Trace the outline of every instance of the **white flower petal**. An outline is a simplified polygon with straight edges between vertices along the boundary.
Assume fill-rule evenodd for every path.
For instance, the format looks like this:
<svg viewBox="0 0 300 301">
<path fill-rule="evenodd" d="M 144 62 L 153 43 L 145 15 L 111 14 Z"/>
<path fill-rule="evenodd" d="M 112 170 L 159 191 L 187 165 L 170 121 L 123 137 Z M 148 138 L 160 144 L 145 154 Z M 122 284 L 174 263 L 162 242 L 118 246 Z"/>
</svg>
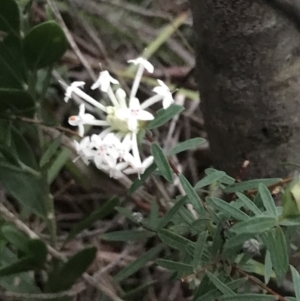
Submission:
<svg viewBox="0 0 300 301">
<path fill-rule="evenodd" d="M 150 113 L 144 110 L 140 110 L 137 117 L 138 120 L 153 120 L 154 118 L 154 116 Z"/>
<path fill-rule="evenodd" d="M 173 103 L 174 103 L 174 100 L 171 94 L 170 92 L 170 94 L 166 96 L 163 100 L 163 108 L 166 109 Z"/>
<path fill-rule="evenodd" d="M 129 118 L 127 122 L 129 130 L 134 132 L 136 131 L 138 126 L 138 122 L 136 118 Z"/>
<path fill-rule="evenodd" d="M 89 114 L 84 114 L 81 119 L 83 123 L 88 123 L 96 119 L 95 118 L 93 115 Z"/>
<path fill-rule="evenodd" d="M 80 137 L 83 137 L 84 135 L 84 128 L 83 124 L 78 124 L 78 133 Z"/>
</svg>

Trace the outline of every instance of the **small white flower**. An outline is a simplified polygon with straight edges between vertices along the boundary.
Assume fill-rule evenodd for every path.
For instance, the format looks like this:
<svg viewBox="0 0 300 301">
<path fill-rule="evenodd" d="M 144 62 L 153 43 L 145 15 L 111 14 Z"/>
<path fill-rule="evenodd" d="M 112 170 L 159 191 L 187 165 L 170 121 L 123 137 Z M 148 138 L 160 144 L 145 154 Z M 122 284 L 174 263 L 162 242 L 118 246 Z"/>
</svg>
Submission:
<svg viewBox="0 0 300 301">
<path fill-rule="evenodd" d="M 145 68 L 149 73 L 153 73 L 154 69 L 153 65 L 145 59 L 141 57 L 138 58 L 134 60 L 129 60 L 128 62 L 133 64 L 138 65 L 138 67 L 134 81 L 132 87 L 130 94 L 129 100 L 131 101 L 135 97 L 141 80 Z"/>
<path fill-rule="evenodd" d="M 104 92 L 108 92 L 108 91 L 110 87 L 110 83 L 114 84 L 118 84 L 119 82 L 114 78 L 110 75 L 108 71 L 103 71 L 99 73 L 99 76 L 97 80 L 91 87 L 92 90 L 94 90 L 100 87 L 100 89 Z"/>
<path fill-rule="evenodd" d="M 130 174 L 137 173 L 139 178 L 140 178 L 140 175 L 144 173 L 147 168 L 153 163 L 154 159 L 154 157 L 152 156 L 148 156 L 143 162 L 136 165 L 134 165 L 122 171 L 126 174 Z"/>
<path fill-rule="evenodd" d="M 119 88 L 118 88 L 115 93 L 115 95 L 119 103 L 119 106 L 122 108 L 127 108 L 126 97 L 126 93 L 123 89 Z"/>
<path fill-rule="evenodd" d="M 153 73 L 154 69 L 153 65 L 148 61 L 142 57 L 138 57 L 137 59 L 132 60 L 128 60 L 128 63 L 132 63 L 136 65 L 142 65 L 149 73 Z"/>
<path fill-rule="evenodd" d="M 115 159 L 111 156 L 108 155 L 109 151 L 110 143 L 111 143 L 110 138 L 108 135 L 104 138 L 103 139 L 98 136 L 99 135 L 92 135 L 91 139 L 92 143 L 91 141 L 92 146 L 96 149 L 95 153 L 94 160 L 95 165 L 99 168 L 102 168 L 103 163 L 108 164 L 108 162 L 113 161 L 111 160 L 115 161 Z"/>
<path fill-rule="evenodd" d="M 85 114 L 85 105 L 83 104 L 81 104 L 79 109 L 79 113 L 76 117 L 75 115 L 69 117 L 68 121 L 70 125 L 74 126 L 78 126 L 78 132 L 81 137 L 84 135 L 84 124 L 89 124 L 95 120 L 95 118 L 93 115 L 89 114 Z"/>
<path fill-rule="evenodd" d="M 131 134 L 126 134 L 126 135 L 122 141 L 122 143 L 117 137 L 117 136 L 113 134 L 108 134 L 113 136 L 111 139 L 112 144 L 114 147 L 114 149 L 112 151 L 112 155 L 119 159 L 121 159 L 126 162 L 128 162 L 130 163 L 134 161 L 134 159 L 131 153 L 130 152 L 132 145 L 131 138 Z"/>
<path fill-rule="evenodd" d="M 67 102 L 68 102 L 68 100 L 72 97 L 72 93 L 77 89 L 80 87 L 83 87 L 85 84 L 85 82 L 81 81 L 76 81 L 72 83 L 71 84 L 71 85 L 67 87 L 65 94 L 64 101 Z"/>
<path fill-rule="evenodd" d="M 129 104 L 129 108 L 122 108 L 116 111 L 116 116 L 121 119 L 127 120 L 128 128 L 129 130 L 134 132 L 137 131 L 138 127 L 138 122 L 139 120 L 144 121 L 153 120 L 154 116 L 150 113 L 142 109 L 139 100 L 136 98 L 131 99 L 131 100 Z"/>
<path fill-rule="evenodd" d="M 162 81 L 158 79 L 159 86 L 156 86 L 152 91 L 163 97 L 163 108 L 165 109 L 169 107 L 174 101 L 172 94 L 170 91 L 170 90 L 166 84 Z"/>
<path fill-rule="evenodd" d="M 81 158 L 86 165 L 88 165 L 93 158 L 94 156 L 94 152 L 91 148 L 90 137 L 84 137 L 79 143 L 75 140 L 74 139 L 74 144 L 76 151 L 79 156 L 72 161 L 75 163 L 80 156 Z"/>
</svg>

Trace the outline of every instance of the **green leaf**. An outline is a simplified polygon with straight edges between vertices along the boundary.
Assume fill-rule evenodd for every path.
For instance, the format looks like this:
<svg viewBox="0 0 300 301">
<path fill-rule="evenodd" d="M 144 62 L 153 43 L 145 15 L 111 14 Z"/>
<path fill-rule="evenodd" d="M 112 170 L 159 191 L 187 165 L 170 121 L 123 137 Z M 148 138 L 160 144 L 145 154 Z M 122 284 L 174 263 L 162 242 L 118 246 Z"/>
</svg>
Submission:
<svg viewBox="0 0 300 301">
<path fill-rule="evenodd" d="M 215 170 L 215 171 L 204 177 L 203 179 L 196 183 L 196 184 L 194 187 L 195 190 L 198 190 L 213 183 L 218 181 L 226 176 L 226 173 L 222 171 Z"/>
<path fill-rule="evenodd" d="M 243 194 L 238 192 L 235 194 L 238 196 L 239 200 L 241 200 L 245 208 L 251 211 L 256 215 L 262 215 L 262 213 L 260 209 L 255 205 L 253 201 L 252 201 L 247 197 Z"/>
<path fill-rule="evenodd" d="M 208 271 L 206 271 L 206 274 L 214 285 L 215 285 L 217 289 L 221 291 L 224 295 L 228 295 L 232 296 L 236 295 L 230 288 L 215 276 L 210 272 Z"/>
<path fill-rule="evenodd" d="M 284 233 L 280 227 L 275 227 L 277 228 L 273 230 L 263 234 L 261 237 L 267 249 L 270 253 L 272 263 L 274 271 L 278 278 L 279 282 L 284 279 L 285 276 L 287 272 L 289 264 L 289 258 L 288 254 L 287 245 Z"/>
<path fill-rule="evenodd" d="M 17 274 L 20 273 L 28 271 L 33 270 L 36 268 L 36 265 L 33 257 L 32 256 L 28 256 L 23 258 L 7 266 L 0 268 L 0 277 Z"/>
<path fill-rule="evenodd" d="M 151 164 L 140 177 L 140 179 L 138 178 L 136 178 L 129 189 L 128 193 L 131 195 L 140 187 L 142 186 L 144 182 L 148 179 L 149 175 L 150 177 L 156 169 L 157 167 L 155 163 Z"/>
<path fill-rule="evenodd" d="M 29 238 L 24 234 L 13 226 L 9 224 L 5 224 L 7 225 L 2 226 L 1 231 L 3 234 L 3 235 L 7 240 L 9 242 L 20 250 L 24 252 L 28 252 L 28 244 Z"/>
<path fill-rule="evenodd" d="M 128 265 L 123 269 L 114 277 L 115 281 L 119 282 L 127 278 L 136 272 L 142 267 L 144 266 L 158 254 L 160 253 L 163 248 L 163 244 L 160 244 L 138 257 L 138 259 Z"/>
<path fill-rule="evenodd" d="M 151 121 L 147 124 L 146 129 L 149 130 L 154 129 L 163 125 L 175 116 L 184 110 L 184 108 L 183 107 L 178 105 L 172 104 L 171 106 L 166 109 L 162 109 L 158 110 L 156 114 L 155 119 Z"/>
<path fill-rule="evenodd" d="M 80 251 L 69 259 L 66 263 L 64 263 L 61 267 L 56 269 L 49 277 L 48 284 L 47 282 L 45 291 L 54 293 L 70 289 L 76 281 L 87 269 L 92 263 L 96 257 L 97 249 L 96 247 L 90 247 Z"/>
<path fill-rule="evenodd" d="M 242 231 L 242 233 L 235 235 L 227 240 L 224 246 L 225 249 L 229 249 L 239 247 L 237 246 L 242 246 L 244 242 L 251 238 L 253 238 L 254 233 L 243 233 Z"/>
<path fill-rule="evenodd" d="M 19 35 L 20 25 L 20 15 L 19 11 L 18 6 L 15 1 L 11 0 L 3 0 L 1 1 L 0 2 L 0 31 L 2 31 L 15 34 L 17 36 Z"/>
<path fill-rule="evenodd" d="M 171 220 L 178 211 L 186 202 L 186 198 L 182 197 L 181 199 L 176 202 L 176 203 L 161 219 L 158 225 L 158 227 L 157 229 L 159 230 L 166 226 Z"/>
<path fill-rule="evenodd" d="M 60 27 L 56 22 L 52 21 L 47 21 L 32 28 L 29 32 L 24 39 L 24 55 L 27 63 L 30 69 L 34 70 L 45 67 L 50 66 L 58 60 L 59 60 L 66 50 L 68 44 L 64 33 Z"/>
<path fill-rule="evenodd" d="M 277 212 L 275 203 L 271 194 L 268 188 L 263 184 L 259 184 L 258 190 L 265 208 L 270 215 L 275 217 L 277 216 Z"/>
<path fill-rule="evenodd" d="M 28 141 L 24 138 L 24 134 L 21 134 L 17 129 L 13 127 L 12 130 L 12 143 L 11 148 L 15 150 L 20 161 L 29 167 L 37 171 L 38 167 L 38 166 L 33 150 Z"/>
<path fill-rule="evenodd" d="M 96 221 L 100 220 L 106 216 L 113 211 L 115 207 L 119 204 L 119 199 L 115 197 L 108 201 L 97 210 L 92 212 L 90 215 L 75 225 L 70 232 L 65 242 L 69 241 L 74 238 L 77 234 L 83 230 L 88 228 L 93 225 Z"/>
<path fill-rule="evenodd" d="M 292 275 L 293 282 L 296 298 L 297 301 L 300 301 L 300 277 L 298 272 L 294 267 L 290 265 L 290 267 Z"/>
<path fill-rule="evenodd" d="M 249 293 L 251 294 L 241 294 L 234 296 L 223 296 L 219 298 L 219 300 L 226 301 L 274 301 L 276 300 L 274 296 L 270 295 L 257 294 L 253 294 Z"/>
<path fill-rule="evenodd" d="M 207 141 L 203 138 L 193 138 L 186 141 L 182 142 L 178 144 L 169 151 L 168 154 L 169 156 L 177 154 L 187 150 L 190 150 L 206 142 Z"/>
<path fill-rule="evenodd" d="M 189 182 L 184 176 L 183 174 L 179 174 L 179 179 L 182 186 L 187 195 L 188 199 L 193 206 L 196 211 L 201 214 L 201 212 L 202 214 L 204 209 L 202 204 L 200 198 L 195 190 Z"/>
<path fill-rule="evenodd" d="M 8 35 L 3 41 L 0 41 L 0 88 L 8 89 L 12 89 L 23 90 L 27 86 L 26 81 L 26 72 L 24 60 L 22 50 L 21 40 L 12 35 Z"/>
<path fill-rule="evenodd" d="M 159 265 L 163 267 L 172 271 L 179 272 L 186 274 L 189 274 L 193 272 L 193 266 L 188 264 L 173 261 L 164 259 L 157 259 L 156 262 Z"/>
<path fill-rule="evenodd" d="M 279 178 L 272 178 L 270 179 L 258 179 L 246 181 L 238 183 L 236 183 L 226 188 L 225 188 L 224 192 L 226 193 L 230 193 L 241 192 L 254 189 L 258 189 L 259 184 L 263 184 L 267 186 L 269 186 L 277 183 L 281 181 L 281 179 Z"/>
<path fill-rule="evenodd" d="M 259 234 L 271 229 L 273 227 L 277 224 L 277 220 L 275 217 L 265 216 L 257 216 L 245 221 L 240 222 L 231 227 L 230 231 L 238 234 L 245 233 Z"/>
<path fill-rule="evenodd" d="M 192 300 L 199 301 L 212 301 L 219 300 L 219 297 L 221 297 L 224 295 L 218 289 L 214 289 L 215 286 L 211 287 L 211 282 L 210 282 L 208 277 L 206 275 L 204 279 L 208 279 L 209 282 L 205 281 L 204 285 L 203 286 L 202 292 L 199 291 L 199 295 L 197 291 L 197 296 Z M 246 281 L 245 277 L 240 279 L 235 280 L 226 283 L 226 286 L 233 290 L 240 288 Z M 200 287 L 203 284 L 201 283 Z M 236 296 L 231 296 L 234 297 Z"/>
<path fill-rule="evenodd" d="M 147 282 L 127 292 L 123 295 L 122 294 L 122 299 L 127 300 L 136 300 L 136 297 L 137 299 L 139 295 L 143 295 L 142 296 L 146 293 L 143 292 L 150 287 L 157 283 L 158 280 L 152 280 L 154 281 Z"/>
<path fill-rule="evenodd" d="M 0 165 L 0 180 L 3 185 L 9 193 L 23 205 L 40 216 L 44 218 L 46 217 L 46 210 L 44 205 L 46 197 L 48 197 L 49 193 L 49 188 L 47 184 L 43 178 L 38 178 L 30 174 L 20 173 L 20 171 L 11 169 L 9 166 Z"/>
<path fill-rule="evenodd" d="M 151 152 L 154 158 L 156 164 L 162 175 L 167 181 L 171 183 L 173 182 L 173 178 L 172 171 L 170 167 L 169 163 L 162 149 L 155 143 L 151 145 Z"/>
<path fill-rule="evenodd" d="M 71 154 L 72 154 L 71 150 L 66 148 L 62 148 L 61 151 L 59 151 L 57 156 L 53 161 L 51 165 L 48 169 L 47 176 L 47 183 L 50 185 L 56 178 L 59 173 L 65 165 L 68 160 L 70 160 Z"/>
<path fill-rule="evenodd" d="M 227 185 L 231 185 L 235 183 L 237 181 L 232 177 L 230 177 L 230 176 L 226 174 L 225 176 L 218 180 L 219 182 Z M 205 174 L 208 175 L 209 175 L 217 171 L 219 172 L 219 170 L 212 168 L 208 168 L 206 169 L 205 170 Z"/>
<path fill-rule="evenodd" d="M 45 244 L 42 241 L 38 240 L 32 240 L 28 242 L 28 255 L 16 261 L 11 264 L 0 269 L 0 277 L 5 276 L 16 274 L 27 271 L 34 270 L 38 268 L 41 268 L 44 263 L 46 260 L 46 256 L 47 252 Z"/>
<path fill-rule="evenodd" d="M 8 109 L 15 113 L 22 113 L 22 115 L 26 115 L 28 117 L 32 117 L 34 110 L 34 101 L 32 97 L 31 97 L 29 93 L 22 90 L 9 88 L 0 88 L 0 106 L 1 114 L 2 114 Z M 0 82 L 1 84 L 1 80 L 0 78 Z"/>
<path fill-rule="evenodd" d="M 158 232 L 158 235 L 161 240 L 166 244 L 171 247 L 177 249 L 177 250 L 185 252 L 186 250 L 187 245 L 191 244 L 192 242 L 189 240 L 175 233 L 165 229 L 162 229 L 162 230 Z"/>
<path fill-rule="evenodd" d="M 47 163 L 48 163 L 53 156 L 56 152 L 59 147 L 61 142 L 62 134 L 60 134 L 57 138 L 53 140 L 53 141 L 49 146 L 46 151 L 43 155 L 40 161 L 39 165 L 41 168 Z"/>
<path fill-rule="evenodd" d="M 206 242 L 208 234 L 208 232 L 206 231 L 199 234 L 195 247 L 193 259 L 193 267 L 195 271 L 198 267 L 199 266 L 201 266 L 202 262 L 202 258 L 203 252 L 206 246 Z"/>
<path fill-rule="evenodd" d="M 272 262 L 270 253 L 267 249 L 265 256 L 265 267 L 264 280 L 265 284 L 268 284 L 270 280 L 273 270 L 272 269 L 273 265 L 272 267 Z"/>
<path fill-rule="evenodd" d="M 124 241 L 143 240 L 153 236 L 155 234 L 153 233 L 148 231 L 140 230 L 120 230 L 122 231 L 118 231 L 107 233 L 106 233 L 100 237 L 104 240 L 109 241 Z"/>
<path fill-rule="evenodd" d="M 44 242 L 38 239 L 30 239 L 32 240 L 28 241 L 28 248 L 29 252 L 28 255 L 32 256 L 36 265 L 36 266 L 41 267 L 45 262 L 47 258 L 47 248 Z"/>
<path fill-rule="evenodd" d="M 221 199 L 213 197 L 209 197 L 205 199 L 222 213 L 226 213 L 233 218 L 239 220 L 248 220 L 250 217 L 242 211 L 229 203 L 226 202 Z"/>
</svg>

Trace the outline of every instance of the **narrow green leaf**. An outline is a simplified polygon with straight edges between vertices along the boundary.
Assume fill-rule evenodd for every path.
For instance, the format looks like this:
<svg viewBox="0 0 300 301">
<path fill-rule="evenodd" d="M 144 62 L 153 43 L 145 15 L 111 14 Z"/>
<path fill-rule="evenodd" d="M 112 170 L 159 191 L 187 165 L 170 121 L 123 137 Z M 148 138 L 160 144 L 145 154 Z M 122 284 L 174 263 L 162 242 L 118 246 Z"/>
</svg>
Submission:
<svg viewBox="0 0 300 301">
<path fill-rule="evenodd" d="M 294 267 L 290 265 L 290 267 L 292 275 L 293 282 L 296 298 L 297 301 L 300 301 L 300 277 L 298 272 Z"/>
<path fill-rule="evenodd" d="M 145 294 L 144 291 L 158 282 L 158 280 L 152 280 L 154 281 L 147 282 L 127 292 L 123 295 L 122 294 L 122 299 L 127 300 L 136 300 L 136 299 L 139 295 L 143 295 Z"/>
<path fill-rule="evenodd" d="M 272 273 L 272 262 L 270 253 L 267 249 L 265 256 L 265 269 L 264 278 L 265 284 L 268 284 L 270 280 Z"/>
<path fill-rule="evenodd" d="M 276 299 L 274 296 L 270 295 L 257 294 L 253 294 L 249 293 L 251 294 L 241 294 L 234 296 L 223 296 L 219 298 L 219 300 L 226 301 L 275 301 Z"/>
<path fill-rule="evenodd" d="M 202 204 L 200 198 L 195 190 L 189 182 L 184 176 L 183 174 L 179 174 L 179 179 L 182 186 L 184 190 L 187 195 L 188 199 L 193 206 L 195 210 L 199 213 L 203 213 L 203 211 L 204 209 Z"/>
<path fill-rule="evenodd" d="M 163 267 L 172 271 L 188 274 L 193 272 L 193 266 L 188 264 L 173 261 L 164 259 L 157 259 L 156 262 L 158 265 Z"/>
<path fill-rule="evenodd" d="M 28 92 L 16 89 L 2 88 L 0 88 L 0 98 L 1 100 L 0 104 L 0 108 L 1 112 L 5 112 L 8 108 L 9 109 L 13 112 L 17 113 L 21 113 L 27 117 L 31 117 L 34 107 L 34 101 Z"/>
<path fill-rule="evenodd" d="M 147 124 L 146 129 L 149 130 L 157 128 L 163 125 L 175 116 L 177 115 L 185 109 L 181 106 L 173 104 L 174 105 L 172 105 L 166 109 L 161 109 L 157 111 L 155 119 L 151 121 Z"/>
<path fill-rule="evenodd" d="M 260 194 L 264 206 L 269 214 L 275 217 L 277 216 L 277 212 L 275 203 L 271 194 L 268 188 L 263 184 L 259 184 L 258 190 Z"/>
<path fill-rule="evenodd" d="M 93 225 L 96 221 L 100 220 L 113 211 L 115 207 L 119 204 L 119 199 L 115 197 L 108 201 L 97 210 L 93 212 L 87 217 L 75 225 L 70 232 L 68 236 L 66 241 L 68 241 L 74 238 L 77 234 L 83 230 L 88 228 Z"/>
<path fill-rule="evenodd" d="M 209 197 L 205 199 L 222 213 L 226 213 L 230 215 L 233 218 L 239 220 L 248 220 L 250 217 L 242 211 L 229 203 L 226 202 L 221 199 L 213 197 Z"/>
<path fill-rule="evenodd" d="M 262 233 L 268 230 L 269 230 L 277 224 L 277 220 L 275 217 L 265 216 L 257 216 L 245 221 L 240 222 L 231 227 L 231 232 L 234 232 L 238 234 L 245 233 L 250 233 L 257 234 Z"/>
<path fill-rule="evenodd" d="M 159 238 L 166 244 L 171 247 L 181 251 L 185 252 L 186 250 L 187 245 L 191 243 L 191 241 L 175 233 L 165 229 L 163 229 L 158 232 L 158 234 Z"/>
<path fill-rule="evenodd" d="M 3 185 L 9 193 L 21 203 L 21 204 L 45 219 L 46 214 L 45 203 L 45 199 L 49 194 L 49 188 L 47 184 L 43 178 L 39 179 L 35 176 L 26 173 L 22 173 L 18 170 L 13 170 L 6 166 L 0 164 L 0 180 Z"/>
<path fill-rule="evenodd" d="M 47 248 L 44 242 L 38 239 L 30 239 L 27 245 L 29 251 L 28 255 L 32 256 L 34 259 L 35 264 L 40 267 L 43 265 L 47 258 Z"/>
<path fill-rule="evenodd" d="M 208 234 L 208 232 L 206 231 L 199 234 L 195 247 L 193 259 L 193 267 L 195 271 L 198 267 L 199 266 L 201 266 L 202 262 L 202 258 L 203 252 L 206 246 L 206 242 Z"/>
<path fill-rule="evenodd" d="M 193 138 L 186 141 L 182 142 L 178 144 L 169 151 L 168 154 L 169 156 L 177 154 L 187 150 L 190 150 L 206 142 L 207 141 L 203 138 Z"/>
<path fill-rule="evenodd" d="M 70 160 L 71 154 L 72 154 L 71 150 L 66 148 L 62 148 L 58 153 L 58 154 L 54 160 L 53 161 L 51 165 L 48 169 L 47 176 L 47 183 L 50 185 L 56 178 L 59 173 L 65 165 L 68 160 Z"/>
<path fill-rule="evenodd" d="M 272 263 L 274 271 L 278 278 L 279 282 L 284 279 L 285 276 L 287 272 L 289 264 L 289 260 L 287 246 L 285 237 L 283 232 L 281 228 L 277 226 L 277 228 L 273 230 L 263 234 L 261 237 L 268 250 L 270 253 Z"/>
<path fill-rule="evenodd" d="M 12 275 L 17 274 L 24 272 L 29 271 L 36 269 L 37 266 L 36 265 L 33 257 L 31 256 L 27 256 L 25 257 L 24 257 L 11 264 L 4 267 L 0 268 L 0 277 Z"/>
<path fill-rule="evenodd" d="M 196 183 L 196 184 L 194 187 L 195 190 L 198 190 L 213 183 L 218 181 L 226 176 L 226 173 L 222 171 L 215 170 L 215 171 L 204 177 L 203 179 Z"/>
<path fill-rule="evenodd" d="M 50 292 L 54 293 L 70 289 L 77 280 L 87 269 L 92 263 L 96 257 L 97 249 L 96 247 L 91 247 L 84 249 L 73 256 L 65 263 L 52 274 L 50 276 L 47 284 L 46 285 L 46 292 Z"/>
<path fill-rule="evenodd" d="M 262 215 L 262 213 L 260 209 L 255 205 L 253 201 L 252 201 L 247 197 L 243 194 L 238 192 L 235 194 L 238 196 L 239 200 L 241 200 L 244 205 L 245 209 L 247 209 L 251 211 L 256 215 Z"/>
<path fill-rule="evenodd" d="M 56 22 L 52 21 L 47 21 L 36 26 L 31 29 L 24 39 L 24 55 L 29 68 L 33 70 L 45 67 L 50 66 L 58 60 L 63 55 L 67 48 L 67 41 L 64 33 L 60 27 Z"/>
<path fill-rule="evenodd" d="M 238 183 L 236 183 L 226 188 L 225 188 L 224 192 L 226 193 L 230 193 L 241 192 L 254 189 L 258 189 L 259 184 L 263 184 L 267 186 L 269 186 L 277 183 L 281 181 L 281 179 L 279 178 L 272 178 L 270 179 L 258 179 L 246 181 Z"/>
<path fill-rule="evenodd" d="M 1 232 L 2 232 L 4 237 L 13 245 L 15 246 L 20 250 L 27 253 L 28 251 L 28 244 L 29 238 L 24 234 L 11 225 L 9 224 L 7 224 L 1 227 Z"/>
<path fill-rule="evenodd" d="M 224 246 L 225 249 L 229 249 L 234 248 L 240 246 L 242 246 L 244 242 L 251 238 L 253 238 L 254 233 L 241 233 L 236 235 L 235 235 L 227 240 Z"/>
<path fill-rule="evenodd" d="M 159 230 L 166 226 L 171 220 L 181 207 L 186 203 L 186 199 L 183 197 L 178 201 L 177 201 L 175 205 L 164 215 L 159 222 L 157 229 Z"/>
<path fill-rule="evenodd" d="M 218 180 L 219 182 L 227 185 L 231 185 L 235 183 L 237 181 L 232 177 L 230 177 L 230 176 L 226 174 L 225 176 Z M 219 170 L 212 168 L 208 168 L 206 169 L 205 170 L 205 174 L 208 175 L 209 175 L 217 171 L 219 171 Z"/>
<path fill-rule="evenodd" d="M 5 266 L 0 269 L 0 277 L 5 276 L 16 274 L 27 271 L 34 270 L 37 268 L 41 268 L 46 260 L 47 251 L 45 245 L 42 241 L 34 239 L 35 240 L 30 240 L 27 245 L 28 249 L 28 255 L 16 261 L 9 265 Z"/>
<path fill-rule="evenodd" d="M 160 253 L 163 248 L 163 244 L 159 244 L 142 255 L 136 260 L 128 265 L 123 269 L 114 277 L 115 281 L 119 282 L 127 278 L 136 272 L 142 267 L 144 266 L 158 254 Z"/>
<path fill-rule="evenodd" d="M 128 191 L 128 192 L 131 196 L 139 187 L 141 187 L 148 178 L 150 176 L 151 176 L 156 169 L 157 167 L 155 163 L 151 164 L 140 177 L 140 179 L 138 178 L 135 179 Z"/>
<path fill-rule="evenodd" d="M 158 144 L 154 143 L 151 147 L 151 152 L 154 158 L 156 164 L 162 175 L 167 181 L 171 183 L 173 182 L 173 178 L 172 171 L 169 164 L 167 159 L 163 151 Z"/>
<path fill-rule="evenodd" d="M 221 291 L 224 295 L 228 295 L 232 296 L 236 295 L 230 288 L 215 276 L 210 272 L 208 271 L 206 271 L 206 274 L 214 285 L 215 285 L 217 289 Z"/>
<path fill-rule="evenodd" d="M 4 0 L 0 1 L 0 31 L 16 34 L 14 35 L 19 36 L 20 22 L 20 15 L 17 3 L 15 1 L 11 0 Z"/>
<path fill-rule="evenodd" d="M 43 155 L 40 161 L 39 165 L 41 168 L 47 163 L 48 163 L 53 156 L 56 152 L 59 147 L 61 142 L 62 134 L 60 134 L 49 146 L 46 151 Z"/>
<path fill-rule="evenodd" d="M 143 240 L 153 236 L 155 234 L 153 233 L 148 231 L 140 230 L 120 230 L 122 231 L 118 231 L 107 233 L 106 233 L 100 237 L 104 240 L 109 241 L 124 241 Z"/>
</svg>

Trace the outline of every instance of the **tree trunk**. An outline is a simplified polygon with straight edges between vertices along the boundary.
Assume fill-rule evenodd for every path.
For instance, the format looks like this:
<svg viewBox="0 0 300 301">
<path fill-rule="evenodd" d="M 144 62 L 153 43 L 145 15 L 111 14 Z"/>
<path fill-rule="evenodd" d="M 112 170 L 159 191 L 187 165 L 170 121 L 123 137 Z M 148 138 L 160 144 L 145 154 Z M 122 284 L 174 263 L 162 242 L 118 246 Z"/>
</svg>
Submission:
<svg viewBox="0 0 300 301">
<path fill-rule="evenodd" d="M 287 11 L 282 10 L 268 0 L 190 0 L 194 23 L 197 63 L 197 73 L 200 92 L 201 103 L 209 139 L 212 159 L 215 167 L 225 171 L 232 175 L 236 174 L 244 159 L 249 159 L 251 163 L 247 174 L 247 178 L 277 176 L 286 176 L 289 170 L 283 162 L 300 163 L 300 34 L 296 23 Z"/>
</svg>

